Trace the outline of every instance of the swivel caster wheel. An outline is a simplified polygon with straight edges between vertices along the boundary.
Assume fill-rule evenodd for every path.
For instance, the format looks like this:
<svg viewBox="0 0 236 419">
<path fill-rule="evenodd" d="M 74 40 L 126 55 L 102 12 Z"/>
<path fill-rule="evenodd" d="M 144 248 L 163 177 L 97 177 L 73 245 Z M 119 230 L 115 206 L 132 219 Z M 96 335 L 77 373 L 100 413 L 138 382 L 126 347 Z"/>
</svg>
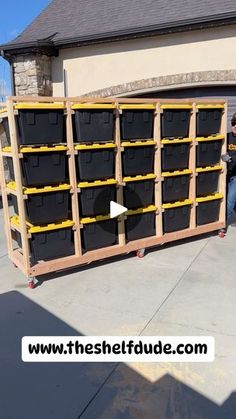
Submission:
<svg viewBox="0 0 236 419">
<path fill-rule="evenodd" d="M 37 283 L 38 282 L 36 278 L 34 277 L 35 278 L 30 278 L 28 282 L 28 288 L 33 289 L 34 289 Z"/>
<path fill-rule="evenodd" d="M 136 251 L 136 256 L 139 258 L 143 258 L 145 254 L 145 249 L 140 249 Z"/>
<path fill-rule="evenodd" d="M 220 231 L 219 229 L 218 235 L 220 238 L 224 238 L 226 234 L 226 230 L 225 229 L 221 229 Z"/>
</svg>

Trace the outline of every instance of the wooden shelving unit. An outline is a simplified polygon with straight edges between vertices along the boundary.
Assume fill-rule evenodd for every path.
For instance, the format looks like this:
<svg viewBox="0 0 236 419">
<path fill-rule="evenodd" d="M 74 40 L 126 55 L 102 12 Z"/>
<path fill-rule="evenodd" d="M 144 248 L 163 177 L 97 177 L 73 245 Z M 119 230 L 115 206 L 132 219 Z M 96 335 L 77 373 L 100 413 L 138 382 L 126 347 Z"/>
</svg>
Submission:
<svg viewBox="0 0 236 419">
<path fill-rule="evenodd" d="M 103 99 L 72 97 L 9 97 L 6 103 L 7 111 L 0 116 L 8 117 L 11 142 L 11 151 L 3 151 L 3 147 L 0 148 L 0 170 L 5 232 L 9 257 L 14 264 L 22 270 L 31 283 L 34 277 L 48 273 L 90 263 L 94 261 L 143 249 L 182 239 L 199 235 L 225 227 L 225 194 L 226 172 L 225 163 L 221 162 L 222 169 L 220 173 L 219 192 L 224 196 L 221 200 L 220 213 L 218 221 L 196 227 L 196 210 L 197 206 L 196 197 L 196 149 L 198 142 L 196 138 L 196 126 L 197 104 L 219 104 L 224 106 L 220 133 L 223 137 L 222 153 L 226 153 L 226 135 L 227 105 L 224 101 L 195 100 L 185 99 L 179 100 L 135 99 L 113 98 Z M 126 242 L 125 229 L 125 215 L 118 217 L 118 244 L 108 247 L 83 253 L 81 243 L 81 227 L 78 200 L 79 193 L 75 165 L 75 156 L 79 151 L 75 150 L 75 145 L 73 140 L 72 119 L 72 106 L 76 103 L 101 103 L 114 104 L 116 108 L 115 113 L 115 126 L 116 160 L 117 202 L 123 205 L 123 191 L 124 185 L 122 173 L 122 151 L 120 132 L 120 117 L 122 110 L 118 109 L 120 104 L 154 104 L 156 108 L 154 120 L 155 159 L 154 170 L 156 176 L 155 185 L 156 227 L 156 235 L 133 241 Z M 66 130 L 67 136 L 66 140 L 68 149 L 67 153 L 69 164 L 69 173 L 71 189 L 72 212 L 75 250 L 75 254 L 73 255 L 53 260 L 43 261 L 33 264 L 31 263 L 29 242 L 30 236 L 27 229 L 20 161 L 22 157 L 17 141 L 16 121 L 14 105 L 21 102 L 38 103 L 63 103 L 66 117 Z M 161 116 L 163 104 L 185 104 L 191 104 L 190 128 L 189 135 L 191 141 L 189 167 L 191 171 L 189 199 L 193 202 L 191 209 L 190 224 L 189 228 L 179 231 L 163 234 L 162 216 L 163 212 L 162 203 L 162 184 L 163 180 L 161 168 L 161 150 L 164 145 L 161 141 Z M 8 203 L 8 197 L 9 191 L 5 177 L 4 160 L 7 156 L 12 157 L 14 169 L 16 185 L 15 195 L 17 196 L 20 224 L 18 230 L 21 234 L 22 248 L 15 248 L 12 236 L 13 227 L 10 222 L 10 213 Z"/>
</svg>

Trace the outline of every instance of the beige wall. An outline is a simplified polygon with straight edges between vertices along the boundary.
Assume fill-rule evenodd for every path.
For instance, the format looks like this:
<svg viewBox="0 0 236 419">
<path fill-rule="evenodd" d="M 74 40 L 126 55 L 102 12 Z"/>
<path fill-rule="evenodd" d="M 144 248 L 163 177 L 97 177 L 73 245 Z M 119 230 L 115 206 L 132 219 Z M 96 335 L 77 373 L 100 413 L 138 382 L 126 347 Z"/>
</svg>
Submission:
<svg viewBox="0 0 236 419">
<path fill-rule="evenodd" d="M 72 96 L 84 94 L 89 92 L 138 80 L 162 76 L 203 71 L 231 70 L 236 69 L 236 56 L 235 52 L 236 38 L 235 30 L 236 24 L 228 27 L 161 36 L 157 37 L 103 44 L 78 48 L 61 49 L 59 56 L 53 59 L 52 63 L 53 95 L 64 95 L 63 80 L 63 69 L 66 69 L 68 84 L 68 95 Z"/>
</svg>

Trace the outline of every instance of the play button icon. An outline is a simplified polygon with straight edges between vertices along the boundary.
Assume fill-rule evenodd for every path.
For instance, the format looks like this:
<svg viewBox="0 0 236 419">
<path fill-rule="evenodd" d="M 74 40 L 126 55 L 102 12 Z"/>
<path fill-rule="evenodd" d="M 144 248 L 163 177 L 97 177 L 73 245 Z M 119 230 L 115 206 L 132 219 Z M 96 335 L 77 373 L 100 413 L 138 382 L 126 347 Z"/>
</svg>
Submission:
<svg viewBox="0 0 236 419">
<path fill-rule="evenodd" d="M 127 208 L 113 201 L 110 201 L 110 218 L 114 218 L 122 214 L 128 210 Z"/>
</svg>

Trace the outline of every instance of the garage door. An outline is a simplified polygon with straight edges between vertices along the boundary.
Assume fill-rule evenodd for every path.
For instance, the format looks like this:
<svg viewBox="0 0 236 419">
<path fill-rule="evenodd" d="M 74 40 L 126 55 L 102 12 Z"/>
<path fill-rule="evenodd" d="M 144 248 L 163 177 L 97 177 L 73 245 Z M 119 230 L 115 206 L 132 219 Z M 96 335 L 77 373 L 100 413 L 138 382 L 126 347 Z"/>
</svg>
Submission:
<svg viewBox="0 0 236 419">
<path fill-rule="evenodd" d="M 236 86 L 215 86 L 213 87 L 199 87 L 194 88 L 182 89 L 169 90 L 160 92 L 156 92 L 143 95 L 139 95 L 139 97 L 144 97 L 167 98 L 172 99 L 179 98 L 205 98 L 210 99 L 210 98 L 227 100 L 228 104 L 228 131 L 230 131 L 230 122 L 232 114 L 236 112 Z"/>
</svg>

